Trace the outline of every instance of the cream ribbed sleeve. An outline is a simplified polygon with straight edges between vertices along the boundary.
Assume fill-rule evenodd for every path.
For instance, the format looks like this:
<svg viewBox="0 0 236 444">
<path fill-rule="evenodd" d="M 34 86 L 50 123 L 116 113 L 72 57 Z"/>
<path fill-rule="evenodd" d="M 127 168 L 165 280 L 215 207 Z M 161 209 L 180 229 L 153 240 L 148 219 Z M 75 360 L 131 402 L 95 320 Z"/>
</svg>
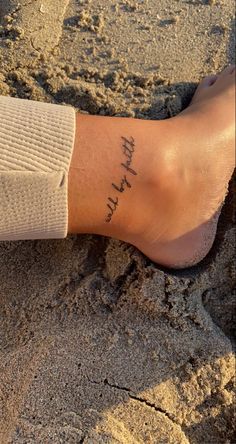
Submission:
<svg viewBox="0 0 236 444">
<path fill-rule="evenodd" d="M 74 145 L 76 122 L 76 113 L 73 107 L 45 103 L 1 96 L 0 101 L 0 241 L 11 240 L 58 238 L 67 237 L 68 225 L 68 173 Z"/>
</svg>

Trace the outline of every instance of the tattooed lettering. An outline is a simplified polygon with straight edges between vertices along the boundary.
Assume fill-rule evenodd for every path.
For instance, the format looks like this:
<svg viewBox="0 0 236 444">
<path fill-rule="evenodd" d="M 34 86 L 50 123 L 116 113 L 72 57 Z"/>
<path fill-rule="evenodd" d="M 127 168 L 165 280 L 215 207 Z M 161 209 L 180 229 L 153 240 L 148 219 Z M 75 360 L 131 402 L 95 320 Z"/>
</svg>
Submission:
<svg viewBox="0 0 236 444">
<path fill-rule="evenodd" d="M 123 177 L 125 178 L 122 178 L 120 186 L 118 186 L 113 183 L 112 184 L 113 188 L 120 192 L 120 193 L 124 192 L 125 188 L 125 186 L 126 184 L 128 188 L 131 188 L 131 184 L 128 181 L 126 176 Z"/>
<path fill-rule="evenodd" d="M 129 173 L 134 176 L 137 176 L 137 172 L 132 168 L 133 155 L 135 151 L 135 141 L 133 137 L 129 139 L 122 136 L 122 151 L 126 158 L 124 162 L 121 163 L 122 168 L 124 168 L 127 172 L 123 176 L 118 183 L 111 183 L 113 189 L 120 193 L 124 193 L 126 190 L 131 188 L 130 178 L 127 177 L 128 172 Z M 108 213 L 106 217 L 106 222 L 111 222 L 113 216 L 119 204 L 119 197 L 108 197 L 107 202 Z"/>
<path fill-rule="evenodd" d="M 122 137 L 123 143 L 122 148 L 123 146 L 123 152 L 127 158 L 126 163 L 122 163 L 121 165 L 129 172 L 134 175 L 138 175 L 137 174 L 130 166 L 132 162 L 132 157 L 135 149 L 135 145 L 133 137 L 132 136 L 130 141 L 124 137 Z"/>
</svg>

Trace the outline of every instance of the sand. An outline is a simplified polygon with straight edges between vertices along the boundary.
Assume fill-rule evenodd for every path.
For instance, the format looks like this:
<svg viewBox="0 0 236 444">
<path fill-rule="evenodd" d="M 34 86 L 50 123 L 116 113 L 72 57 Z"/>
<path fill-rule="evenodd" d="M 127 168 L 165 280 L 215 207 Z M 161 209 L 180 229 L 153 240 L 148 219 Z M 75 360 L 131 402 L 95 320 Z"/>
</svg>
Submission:
<svg viewBox="0 0 236 444">
<path fill-rule="evenodd" d="M 0 444 L 54 444 L 65 443 L 104 444 L 236 444 L 233 428 L 234 328 L 235 309 L 234 292 L 236 276 L 234 261 L 235 230 L 234 197 L 231 190 L 224 207 L 214 247 L 206 259 L 198 266 L 191 269 L 175 272 L 158 267 L 130 245 L 98 236 L 71 236 L 63 240 L 0 243 Z M 234 1 L 116 0 L 0 0 L 0 94 L 55 103 L 70 104 L 82 112 L 94 114 L 159 119 L 175 115 L 188 105 L 198 81 L 203 75 L 219 70 L 233 60 L 233 25 Z"/>
</svg>

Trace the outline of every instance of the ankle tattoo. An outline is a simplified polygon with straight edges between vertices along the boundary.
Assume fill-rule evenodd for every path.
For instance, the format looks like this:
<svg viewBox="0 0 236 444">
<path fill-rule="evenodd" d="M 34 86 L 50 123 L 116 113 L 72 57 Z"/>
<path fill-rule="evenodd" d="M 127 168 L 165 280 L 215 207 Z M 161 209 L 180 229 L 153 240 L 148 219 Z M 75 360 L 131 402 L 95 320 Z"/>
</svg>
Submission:
<svg viewBox="0 0 236 444">
<path fill-rule="evenodd" d="M 135 141 L 133 137 L 127 138 L 122 136 L 122 151 L 126 158 L 125 162 L 121 163 L 122 168 L 126 170 L 127 173 L 123 175 L 123 176 L 120 180 L 119 184 L 112 183 L 111 185 L 113 189 L 120 193 L 124 193 L 128 189 L 132 187 L 130 182 L 130 178 L 126 178 L 128 173 L 136 177 L 137 173 L 132 167 L 131 169 L 133 159 L 133 155 L 135 151 Z M 107 214 L 105 221 L 108 223 L 111 222 L 113 216 L 119 204 L 119 197 L 108 197 L 107 202 L 107 207 L 109 211 Z"/>
</svg>

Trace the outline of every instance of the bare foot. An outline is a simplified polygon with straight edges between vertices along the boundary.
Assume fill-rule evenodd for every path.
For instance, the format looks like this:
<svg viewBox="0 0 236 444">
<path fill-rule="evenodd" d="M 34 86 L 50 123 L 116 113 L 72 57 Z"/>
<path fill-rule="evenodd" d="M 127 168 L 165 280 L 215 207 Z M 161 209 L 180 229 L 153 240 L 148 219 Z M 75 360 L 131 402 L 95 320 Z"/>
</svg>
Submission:
<svg viewBox="0 0 236 444">
<path fill-rule="evenodd" d="M 207 254 L 211 248 L 215 238 L 218 220 L 228 189 L 228 185 L 234 169 L 235 119 L 235 67 L 229 67 L 219 75 L 205 78 L 198 88 L 189 107 L 179 115 L 171 120 L 176 141 L 176 157 L 175 182 L 173 188 L 168 191 L 166 202 L 166 218 L 163 223 L 163 232 L 156 232 L 156 241 L 153 222 L 149 226 L 145 234 L 146 238 L 134 240 L 135 245 L 153 260 L 169 267 L 180 268 L 193 265 L 201 261 Z"/>
<path fill-rule="evenodd" d="M 69 178 L 69 231 L 97 233 L 121 239 L 134 245 L 155 262 L 173 268 L 181 268 L 191 266 L 201 261 L 211 249 L 215 237 L 219 215 L 227 193 L 228 185 L 234 169 L 235 117 L 235 67 L 229 67 L 217 76 L 208 77 L 200 84 L 189 107 L 175 118 L 159 122 L 153 121 L 141 121 L 136 119 L 102 118 L 94 116 L 79 116 L 77 146 L 74 151 Z"/>
</svg>

